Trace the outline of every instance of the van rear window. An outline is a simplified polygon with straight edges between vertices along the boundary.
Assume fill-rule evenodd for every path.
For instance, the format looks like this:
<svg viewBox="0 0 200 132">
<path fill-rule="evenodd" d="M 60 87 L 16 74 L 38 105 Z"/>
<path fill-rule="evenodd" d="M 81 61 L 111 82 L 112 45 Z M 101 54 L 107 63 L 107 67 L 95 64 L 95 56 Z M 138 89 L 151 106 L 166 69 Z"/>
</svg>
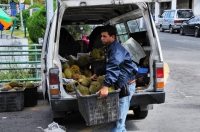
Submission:
<svg viewBox="0 0 200 132">
<path fill-rule="evenodd" d="M 177 18 L 190 18 L 194 15 L 193 14 L 192 10 L 178 10 L 177 13 Z"/>
</svg>

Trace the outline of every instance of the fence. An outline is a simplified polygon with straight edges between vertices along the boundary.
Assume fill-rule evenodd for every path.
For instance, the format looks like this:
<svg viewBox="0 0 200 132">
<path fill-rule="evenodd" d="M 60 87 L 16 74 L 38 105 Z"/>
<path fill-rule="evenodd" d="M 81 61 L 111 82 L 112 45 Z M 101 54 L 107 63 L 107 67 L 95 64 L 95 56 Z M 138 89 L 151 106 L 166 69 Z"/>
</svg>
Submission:
<svg viewBox="0 0 200 132">
<path fill-rule="evenodd" d="M 1 50 L 0 57 L 0 83 L 5 82 L 9 82 L 13 80 L 20 81 L 41 81 L 40 70 L 41 66 L 41 62 L 40 58 L 41 54 L 41 48 L 42 44 L 35 44 L 21 45 L 18 44 L 14 45 L 0 45 L 0 48 L 4 48 L 4 50 Z M 6 48 L 7 46 L 7 50 Z"/>
</svg>

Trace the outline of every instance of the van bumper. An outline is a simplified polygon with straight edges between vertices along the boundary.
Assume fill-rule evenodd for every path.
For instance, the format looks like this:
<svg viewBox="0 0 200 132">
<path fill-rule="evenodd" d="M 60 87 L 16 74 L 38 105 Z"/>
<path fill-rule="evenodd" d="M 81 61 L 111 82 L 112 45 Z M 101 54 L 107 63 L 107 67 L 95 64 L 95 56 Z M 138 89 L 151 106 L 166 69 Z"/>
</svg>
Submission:
<svg viewBox="0 0 200 132">
<path fill-rule="evenodd" d="M 51 104 L 51 107 L 53 111 L 65 111 L 78 110 L 78 104 L 77 99 L 52 99 L 50 100 Z"/>
<path fill-rule="evenodd" d="M 146 92 L 144 93 L 137 93 L 133 94 L 131 101 L 131 104 L 129 105 L 133 106 L 144 105 L 153 104 L 157 104 L 164 103 L 165 101 L 165 92 Z"/>
<path fill-rule="evenodd" d="M 176 30 L 180 30 L 181 25 L 173 25 L 173 29 Z"/>
</svg>

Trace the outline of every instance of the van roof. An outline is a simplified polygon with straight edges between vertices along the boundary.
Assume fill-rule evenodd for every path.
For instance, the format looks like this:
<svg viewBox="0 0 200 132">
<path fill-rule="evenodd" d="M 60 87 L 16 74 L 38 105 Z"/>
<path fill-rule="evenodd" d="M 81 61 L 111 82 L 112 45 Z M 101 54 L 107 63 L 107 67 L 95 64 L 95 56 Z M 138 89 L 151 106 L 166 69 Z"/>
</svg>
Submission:
<svg viewBox="0 0 200 132">
<path fill-rule="evenodd" d="M 173 1 L 171 0 L 97 0 L 99 1 L 93 0 L 57 0 L 59 1 L 61 5 L 67 5 L 69 7 L 86 6 L 84 5 L 88 6 L 101 5 L 108 5 L 123 4 L 130 4 L 140 2 L 164 2 Z"/>
<path fill-rule="evenodd" d="M 67 24 L 102 24 L 113 18 L 115 18 L 127 13 L 134 11 L 136 16 L 138 17 L 142 16 L 140 9 L 139 11 L 139 6 L 135 4 L 124 4 L 122 5 L 104 5 L 92 6 L 70 7 L 68 8 L 64 7 L 65 12 L 64 12 L 62 24 L 64 25 Z M 61 9 L 62 11 L 62 8 Z"/>
</svg>

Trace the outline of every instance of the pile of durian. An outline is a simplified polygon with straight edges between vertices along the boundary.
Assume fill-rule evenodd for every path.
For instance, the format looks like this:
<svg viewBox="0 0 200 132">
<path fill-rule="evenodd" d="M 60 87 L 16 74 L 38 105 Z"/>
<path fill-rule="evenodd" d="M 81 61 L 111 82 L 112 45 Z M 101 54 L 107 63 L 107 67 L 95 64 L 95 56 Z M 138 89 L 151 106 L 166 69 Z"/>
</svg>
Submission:
<svg viewBox="0 0 200 132">
<path fill-rule="evenodd" d="M 96 92 L 97 92 L 102 88 L 103 84 L 104 76 L 99 76 L 96 81 L 92 81 L 89 77 L 82 76 L 82 77 L 78 79 L 76 83 L 77 85 L 77 89 L 78 89 L 82 96 L 88 96 L 86 95 L 96 94 Z M 72 92 L 75 91 L 75 86 L 76 86 L 73 82 L 66 84 L 66 91 Z M 109 93 L 110 92 L 114 90 L 115 90 L 114 86 L 110 87 L 108 89 Z"/>
<path fill-rule="evenodd" d="M 67 84 L 66 83 L 65 90 L 68 92 L 74 92 L 75 90 L 75 83 L 77 87 L 77 88 L 82 95 L 84 96 L 88 95 L 95 94 L 102 88 L 103 84 L 104 76 L 99 76 L 96 81 L 92 81 L 90 78 L 92 75 L 92 73 L 89 67 L 90 60 L 91 60 L 89 56 L 80 56 L 78 60 L 74 60 L 69 56 L 66 57 L 69 61 L 62 64 L 62 76 L 63 78 L 72 79 L 75 81 Z M 113 91 L 114 89 L 114 87 L 110 87 L 109 90 L 109 91 Z"/>
<path fill-rule="evenodd" d="M 0 92 L 5 91 L 13 92 L 16 91 L 21 91 L 25 89 L 23 88 L 30 88 L 35 87 L 34 83 L 28 82 L 24 84 L 22 83 L 20 83 L 16 81 L 13 81 L 6 83 L 3 88 L 4 89 L 0 89 Z"/>
</svg>

